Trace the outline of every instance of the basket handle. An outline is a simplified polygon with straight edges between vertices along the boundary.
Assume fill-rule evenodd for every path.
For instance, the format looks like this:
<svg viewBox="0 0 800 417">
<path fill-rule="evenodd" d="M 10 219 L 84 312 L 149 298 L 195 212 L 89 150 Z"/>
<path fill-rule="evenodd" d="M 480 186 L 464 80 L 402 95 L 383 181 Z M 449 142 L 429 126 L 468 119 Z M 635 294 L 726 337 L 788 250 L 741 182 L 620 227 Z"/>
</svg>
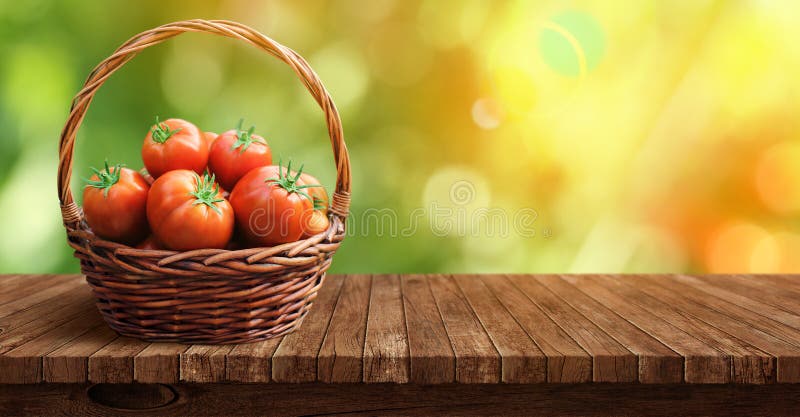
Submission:
<svg viewBox="0 0 800 417">
<path fill-rule="evenodd" d="M 67 224 L 76 224 L 82 221 L 82 212 L 74 201 L 70 185 L 75 140 L 77 132 L 96 92 L 110 76 L 142 50 L 185 32 L 206 32 L 242 40 L 261 49 L 283 61 L 292 68 L 324 112 L 337 170 L 337 180 L 331 203 L 330 211 L 344 220 L 348 214 L 351 188 L 351 176 L 349 156 L 344 139 L 340 117 L 334 103 L 322 82 L 306 61 L 297 53 L 249 27 L 236 22 L 221 20 L 208 20 L 195 19 L 166 24 L 138 34 L 123 44 L 109 57 L 96 66 L 87 79 L 83 87 L 73 99 L 69 116 L 61 133 L 59 148 L 58 189 L 63 221 Z"/>
</svg>

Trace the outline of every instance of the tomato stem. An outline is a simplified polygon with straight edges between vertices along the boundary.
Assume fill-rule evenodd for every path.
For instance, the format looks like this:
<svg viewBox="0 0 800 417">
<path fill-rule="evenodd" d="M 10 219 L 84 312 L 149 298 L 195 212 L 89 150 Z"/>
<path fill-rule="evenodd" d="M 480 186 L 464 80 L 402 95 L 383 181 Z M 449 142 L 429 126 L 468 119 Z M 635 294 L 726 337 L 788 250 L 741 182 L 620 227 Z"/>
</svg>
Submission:
<svg viewBox="0 0 800 417">
<path fill-rule="evenodd" d="M 98 178 L 97 180 L 89 179 L 84 179 L 88 186 L 94 187 L 99 189 L 103 189 L 103 194 L 106 198 L 110 188 L 120 180 L 121 169 L 125 164 L 116 164 L 113 169 L 108 168 L 110 167 L 107 158 L 104 163 L 105 167 L 103 170 L 99 170 L 93 167 L 90 168 Z"/>
<path fill-rule="evenodd" d="M 189 193 L 197 199 L 192 204 L 194 205 L 205 204 L 219 214 L 222 214 L 221 210 L 216 205 L 216 203 L 224 201 L 224 198 L 218 198 L 219 192 L 219 186 L 215 181 L 215 176 L 213 175 L 209 176 L 206 172 L 201 179 L 195 172 L 194 175 L 196 183 L 196 187 L 194 192 Z"/>
<path fill-rule="evenodd" d="M 254 142 L 256 142 L 256 139 L 252 137 L 256 126 L 251 126 L 248 130 L 244 131 L 242 127 L 244 119 L 240 119 L 236 129 L 235 129 L 237 141 L 232 145 L 231 150 L 236 150 L 234 149 L 240 148 L 240 153 L 242 153 Z"/>
<path fill-rule="evenodd" d="M 282 165 L 282 161 L 279 161 L 278 168 L 278 177 L 269 178 L 264 181 L 267 182 L 274 182 L 289 193 L 296 193 L 306 198 L 316 205 L 317 205 L 311 197 L 303 190 L 307 188 L 316 187 L 321 187 L 321 185 L 309 184 L 300 185 L 298 184 L 304 165 L 301 166 L 294 177 L 291 176 L 291 159 L 286 168 L 285 173 Z"/>
<path fill-rule="evenodd" d="M 172 136 L 182 130 L 182 128 L 180 128 L 173 130 L 167 125 L 159 121 L 159 117 L 156 115 L 156 124 L 152 127 L 151 132 L 151 136 L 154 142 L 160 143 L 164 143 Z"/>
</svg>

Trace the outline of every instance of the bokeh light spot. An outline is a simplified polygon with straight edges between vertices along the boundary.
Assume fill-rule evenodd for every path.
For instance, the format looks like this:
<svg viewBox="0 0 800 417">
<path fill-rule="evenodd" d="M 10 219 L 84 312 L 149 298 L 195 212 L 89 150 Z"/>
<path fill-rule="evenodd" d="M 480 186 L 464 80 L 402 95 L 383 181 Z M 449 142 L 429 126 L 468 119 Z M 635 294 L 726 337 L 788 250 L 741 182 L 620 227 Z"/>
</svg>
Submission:
<svg viewBox="0 0 800 417">
<path fill-rule="evenodd" d="M 540 34 L 539 45 L 542 58 L 549 67 L 562 75 L 575 77 L 583 75 L 596 67 L 603 57 L 605 50 L 605 37 L 603 29 L 597 21 L 590 14 L 574 11 L 569 11 L 555 16 L 545 23 Z"/>
<path fill-rule="evenodd" d="M 455 166 L 448 166 L 438 170 L 428 178 L 423 193 L 423 206 L 428 213 L 432 231 L 436 235 L 455 235 L 468 236 L 473 233 L 473 223 L 471 217 L 476 210 L 489 208 L 491 201 L 491 188 L 487 179 L 481 174 L 467 167 Z"/>
<path fill-rule="evenodd" d="M 325 86 L 329 89 L 337 104 L 344 107 L 354 104 L 363 96 L 368 86 L 368 69 L 362 54 L 347 43 L 338 43 L 329 46 L 316 53 L 310 60 L 316 71 L 325 82 Z"/>
<path fill-rule="evenodd" d="M 497 128 L 501 123 L 502 117 L 503 115 L 501 106 L 494 100 L 490 98 L 482 98 L 475 101 L 472 107 L 471 112 L 472 118 L 475 124 L 481 128 L 487 130 L 491 130 Z"/>
<path fill-rule="evenodd" d="M 757 273 L 774 272 L 778 268 L 780 261 L 780 253 L 775 239 L 764 229 L 751 223 L 741 222 L 735 222 L 724 226 L 716 232 L 709 244 L 707 256 L 708 271 L 712 273 Z"/>
<path fill-rule="evenodd" d="M 769 209 L 782 214 L 800 212 L 800 170 L 797 165 L 797 161 L 800 161 L 800 143 L 787 141 L 774 145 L 763 152 L 758 160 L 755 175 L 755 182 L 759 197 Z"/>
<path fill-rule="evenodd" d="M 516 66 L 502 66 L 497 68 L 493 73 L 493 83 L 496 93 L 500 99 L 504 108 L 508 113 L 518 115 L 524 115 L 529 113 L 536 107 L 537 101 L 536 86 L 532 75 L 524 69 Z"/>
</svg>

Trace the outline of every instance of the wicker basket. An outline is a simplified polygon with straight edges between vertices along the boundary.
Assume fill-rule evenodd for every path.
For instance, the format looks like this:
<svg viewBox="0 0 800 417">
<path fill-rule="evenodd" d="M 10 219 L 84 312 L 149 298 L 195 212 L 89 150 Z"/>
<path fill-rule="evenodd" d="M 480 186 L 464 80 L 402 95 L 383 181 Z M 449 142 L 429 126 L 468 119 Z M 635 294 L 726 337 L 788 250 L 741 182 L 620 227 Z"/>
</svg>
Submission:
<svg viewBox="0 0 800 417">
<path fill-rule="evenodd" d="M 164 25 L 137 35 L 126 42 L 93 70 L 72 103 L 70 114 L 61 134 L 58 174 L 58 189 L 63 219 L 69 242 L 96 297 L 98 307 L 106 322 L 120 334 L 150 341 L 221 344 L 257 341 L 285 334 L 298 327 L 309 310 L 332 259 L 344 236 L 350 196 L 350 165 L 338 112 L 323 84 L 304 59 L 293 51 L 245 25 L 228 21 L 187 20 Z M 291 67 L 320 106 L 325 116 L 337 170 L 336 188 L 331 200 L 329 230 L 310 238 L 277 246 L 237 250 L 204 249 L 185 252 L 137 249 L 102 239 L 94 235 L 84 220 L 82 210 L 75 204 L 70 187 L 73 151 L 76 133 L 97 90 L 111 75 L 140 51 L 185 32 L 206 32 L 242 40 L 275 56 Z"/>
</svg>

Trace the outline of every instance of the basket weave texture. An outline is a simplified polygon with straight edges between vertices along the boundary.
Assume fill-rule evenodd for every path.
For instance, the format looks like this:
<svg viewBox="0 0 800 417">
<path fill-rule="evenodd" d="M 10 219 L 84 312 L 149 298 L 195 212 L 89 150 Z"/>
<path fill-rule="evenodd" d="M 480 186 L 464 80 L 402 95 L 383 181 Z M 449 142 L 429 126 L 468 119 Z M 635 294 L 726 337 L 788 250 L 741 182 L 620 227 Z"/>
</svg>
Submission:
<svg viewBox="0 0 800 417">
<path fill-rule="evenodd" d="M 93 70 L 72 103 L 70 114 L 61 134 L 59 151 L 58 189 L 62 215 L 69 242 L 95 295 L 98 308 L 108 325 L 122 335 L 152 341 L 217 344 L 250 342 L 279 336 L 295 329 L 307 314 L 329 268 L 332 257 L 345 235 L 345 223 L 350 203 L 350 164 L 338 111 L 320 79 L 300 55 L 253 29 L 235 22 L 215 20 L 189 20 L 167 24 L 139 34 L 127 41 Z M 98 88 L 116 71 L 142 50 L 185 32 L 205 32 L 233 38 L 246 42 L 276 57 L 290 66 L 320 106 L 325 116 L 337 171 L 337 179 L 329 210 L 330 226 L 327 231 L 306 239 L 277 246 L 237 250 L 203 249 L 184 252 L 138 249 L 101 239 L 87 226 L 81 209 L 74 201 L 70 185 L 74 144 L 77 131 Z"/>
</svg>

